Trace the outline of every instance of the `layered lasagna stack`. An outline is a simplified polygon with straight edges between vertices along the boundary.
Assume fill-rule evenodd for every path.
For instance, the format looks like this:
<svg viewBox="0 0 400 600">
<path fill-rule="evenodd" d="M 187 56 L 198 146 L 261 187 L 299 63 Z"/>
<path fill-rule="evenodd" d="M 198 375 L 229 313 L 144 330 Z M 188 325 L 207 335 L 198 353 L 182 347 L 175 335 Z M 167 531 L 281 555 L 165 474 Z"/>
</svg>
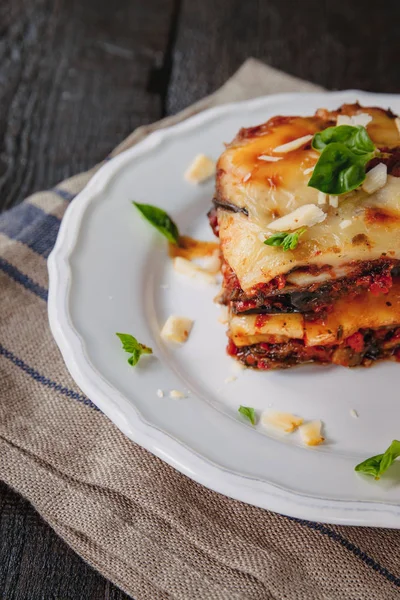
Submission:
<svg viewBox="0 0 400 600">
<path fill-rule="evenodd" d="M 220 300 L 229 309 L 228 352 L 247 366 L 262 369 L 282 368 L 309 362 L 347 366 L 370 365 L 373 361 L 400 356 L 400 121 L 391 111 L 355 105 L 344 105 L 337 111 L 320 110 L 312 117 L 276 117 L 259 126 L 241 130 L 218 160 L 214 204 L 209 214 L 211 226 L 219 238 L 222 261 L 223 286 Z"/>
</svg>

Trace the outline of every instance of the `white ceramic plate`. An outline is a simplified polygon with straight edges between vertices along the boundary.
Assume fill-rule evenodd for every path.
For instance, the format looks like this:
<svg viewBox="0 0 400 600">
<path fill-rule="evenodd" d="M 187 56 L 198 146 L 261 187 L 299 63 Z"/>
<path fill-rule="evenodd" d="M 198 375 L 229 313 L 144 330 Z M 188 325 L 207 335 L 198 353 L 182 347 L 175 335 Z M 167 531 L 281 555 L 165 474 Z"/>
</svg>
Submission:
<svg viewBox="0 0 400 600">
<path fill-rule="evenodd" d="M 183 180 L 183 173 L 195 155 L 201 152 L 216 158 L 241 127 L 259 124 L 275 114 L 311 114 L 319 107 L 335 108 L 344 102 L 360 101 L 363 105 L 377 105 L 400 112 L 400 96 L 350 92 L 278 95 L 211 109 L 176 126 L 150 135 L 146 140 L 106 164 L 68 209 L 49 263 L 50 279 L 49 312 L 51 328 L 70 372 L 85 394 L 128 436 L 189 477 L 214 490 L 243 501 L 295 517 L 334 523 L 400 527 L 400 469 L 395 465 L 379 483 L 356 474 L 353 467 L 364 458 L 383 451 L 400 434 L 399 365 L 394 363 L 381 364 L 369 369 L 305 367 L 281 372 L 242 371 L 235 382 L 223 383 L 233 372 L 233 361 L 225 354 L 225 327 L 217 321 L 219 310 L 213 302 L 217 290 L 173 273 L 164 240 L 143 221 L 132 206 L 131 200 L 157 205 L 168 211 L 179 225 L 182 232 L 201 239 L 213 239 L 206 218 L 213 192 L 213 182 L 194 187 Z M 240 404 L 253 406 L 260 412 L 272 407 L 324 422 L 326 443 L 314 449 L 302 448 L 297 434 L 283 437 L 245 423 L 236 412 Z M 166 346 L 159 337 L 160 327 L 170 313 L 191 317 L 196 321 L 188 343 L 179 349 Z M 143 359 L 136 368 L 130 367 L 115 332 L 129 332 L 154 349 L 155 358 Z M 186 391 L 187 399 L 158 398 L 157 389 Z M 358 420 L 350 415 L 351 408 L 359 412 Z"/>
</svg>

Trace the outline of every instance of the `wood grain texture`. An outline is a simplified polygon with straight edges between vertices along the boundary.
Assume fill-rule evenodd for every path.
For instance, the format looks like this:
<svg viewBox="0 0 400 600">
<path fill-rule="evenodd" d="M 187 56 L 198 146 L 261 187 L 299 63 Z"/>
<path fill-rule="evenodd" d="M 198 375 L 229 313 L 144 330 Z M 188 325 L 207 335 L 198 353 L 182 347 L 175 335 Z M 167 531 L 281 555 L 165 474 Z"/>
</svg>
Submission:
<svg viewBox="0 0 400 600">
<path fill-rule="evenodd" d="M 0 599 L 7 600 L 127 600 L 130 598 L 101 576 L 81 559 L 58 537 L 25 500 L 0 483 Z"/>
<path fill-rule="evenodd" d="M 0 210 L 16 204 L 35 191 L 51 187 L 64 178 L 93 166 L 136 127 L 160 118 L 165 110 L 166 88 L 171 67 L 171 44 L 178 3 L 173 0 L 118 0 L 114 2 L 103 0 L 0 0 Z M 4 485 L 0 483 L 0 600 L 124 600 L 128 597 L 86 564 L 42 520 L 28 503 Z"/>
<path fill-rule="evenodd" d="M 88 168 L 101 159 L 135 127 L 175 112 L 216 89 L 250 56 L 258 57 L 273 66 L 333 89 L 356 87 L 375 91 L 400 92 L 398 23 L 400 15 L 400 4 L 393 0 L 377 3 L 354 0 L 317 1 L 265 0 L 145 0 L 0 0 L 0 210 L 15 204 L 34 191 L 51 187 L 64 178 Z M 0 483 L 0 600 L 124 600 L 129 598 L 88 566 L 46 525 L 29 504 Z"/>
<path fill-rule="evenodd" d="M 0 44 L 0 196 L 3 209 L 16 203 L 32 192 L 50 187 L 68 176 L 87 169 L 101 159 L 135 127 L 159 118 L 162 113 L 164 89 L 157 89 L 157 82 L 163 83 L 163 78 L 154 77 L 154 72 L 162 72 L 174 5 L 173 0 L 119 0 L 115 3 L 104 0 L 2 0 L 0 4 L 1 39 Z"/>
<path fill-rule="evenodd" d="M 174 113 L 216 89 L 250 56 L 258 58 L 272 66 L 330 89 L 358 88 L 373 91 L 400 92 L 400 72 L 397 59 L 400 49 L 400 39 L 397 25 L 400 18 L 400 4 L 396 1 L 374 2 L 338 0 L 333 1 L 311 0 L 304 2 L 297 0 L 224 0 L 220 2 L 213 0 L 192 1 L 184 0 L 180 12 L 178 33 L 173 56 L 174 64 L 167 102 L 167 113 Z"/>
</svg>

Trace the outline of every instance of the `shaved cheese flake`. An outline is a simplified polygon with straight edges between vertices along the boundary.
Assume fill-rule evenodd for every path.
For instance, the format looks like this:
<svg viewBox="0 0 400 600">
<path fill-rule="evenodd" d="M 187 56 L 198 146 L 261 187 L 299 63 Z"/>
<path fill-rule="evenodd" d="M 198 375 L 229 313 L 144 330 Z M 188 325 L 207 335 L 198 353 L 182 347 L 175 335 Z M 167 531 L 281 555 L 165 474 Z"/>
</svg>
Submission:
<svg viewBox="0 0 400 600">
<path fill-rule="evenodd" d="M 344 219 L 339 225 L 340 228 L 343 229 L 347 228 L 348 227 L 352 224 L 352 221 L 349 219 Z"/>
<path fill-rule="evenodd" d="M 160 398 L 163 398 L 164 397 L 164 393 L 163 390 L 159 389 L 158 389 L 156 393 L 158 394 L 156 395 Z"/>
<path fill-rule="evenodd" d="M 351 116 L 345 115 L 338 115 L 336 123 L 338 127 L 340 125 L 361 126 L 366 127 L 372 120 L 372 116 L 367 113 L 361 113 Z"/>
<path fill-rule="evenodd" d="M 189 182 L 195 184 L 200 183 L 208 179 L 215 174 L 216 170 L 216 163 L 210 158 L 203 154 L 198 154 L 195 158 L 184 174 L 184 178 Z"/>
<path fill-rule="evenodd" d="M 190 261 L 184 258 L 180 257 L 175 257 L 173 263 L 174 269 L 179 273 L 188 277 L 193 278 L 208 284 L 215 284 L 217 283 L 215 275 L 213 275 L 204 269 Z"/>
<path fill-rule="evenodd" d="M 235 376 L 230 376 L 226 378 L 225 377 L 224 383 L 227 384 L 233 382 L 237 380 L 237 377 Z"/>
<path fill-rule="evenodd" d="M 326 194 L 323 192 L 319 191 L 318 194 L 318 205 L 325 205 L 327 201 L 327 194 Z"/>
<path fill-rule="evenodd" d="M 306 175 L 311 174 L 314 170 L 315 167 L 313 166 L 314 167 L 310 167 L 304 170 L 304 175 Z"/>
<path fill-rule="evenodd" d="M 297 208 L 292 212 L 270 223 L 267 227 L 274 231 L 281 231 L 294 230 L 305 226 L 310 227 L 325 220 L 327 215 L 318 207 L 314 204 L 307 204 Z"/>
<path fill-rule="evenodd" d="M 337 120 L 336 122 L 337 126 L 344 125 L 351 125 L 351 119 L 349 116 L 345 115 L 339 115 L 337 116 Z"/>
<path fill-rule="evenodd" d="M 359 415 L 358 414 L 356 410 L 355 409 L 351 409 L 350 411 L 350 415 L 354 418 L 358 418 Z"/>
<path fill-rule="evenodd" d="M 172 398 L 185 398 L 185 394 L 182 392 L 178 390 L 171 390 L 169 394 L 169 397 Z"/>
<path fill-rule="evenodd" d="M 380 163 L 367 172 L 366 177 L 362 186 L 362 189 L 369 194 L 371 194 L 375 192 L 379 189 L 385 186 L 387 181 L 387 167 L 384 163 Z"/>
<path fill-rule="evenodd" d="M 275 153 L 287 153 L 299 149 L 307 143 L 313 139 L 313 135 L 306 135 L 284 144 L 277 147 L 272 151 Z"/>
<path fill-rule="evenodd" d="M 284 432 L 288 433 L 292 432 L 303 423 L 303 418 L 294 415 L 290 413 L 275 411 L 271 410 L 262 414 L 261 419 L 261 423 L 265 426 L 271 427 Z"/>
<path fill-rule="evenodd" d="M 251 175 L 251 172 L 249 172 L 244 176 L 242 181 L 245 183 L 246 182 L 250 179 Z"/>
<path fill-rule="evenodd" d="M 365 127 L 372 121 L 372 117 L 370 114 L 366 113 L 360 113 L 351 117 L 351 124 L 355 126 L 361 126 Z"/>
<path fill-rule="evenodd" d="M 306 445 L 311 446 L 319 445 L 324 441 L 324 437 L 321 435 L 322 423 L 320 420 L 315 420 L 300 426 L 299 430 L 302 440 Z"/>
<path fill-rule="evenodd" d="M 266 155 L 260 155 L 259 157 L 258 155 L 258 160 L 262 160 L 268 162 L 275 162 L 280 160 L 284 157 L 277 157 Z"/>
<path fill-rule="evenodd" d="M 193 321 L 188 318 L 171 315 L 168 318 L 163 327 L 161 331 L 161 335 L 164 339 L 178 343 L 182 343 L 186 342 L 188 338 L 193 325 Z"/>
<path fill-rule="evenodd" d="M 400 119 L 398 116 L 395 120 L 395 123 L 398 130 L 400 136 Z"/>
<path fill-rule="evenodd" d="M 329 205 L 334 208 L 338 208 L 339 200 L 338 196 L 329 195 Z"/>
</svg>

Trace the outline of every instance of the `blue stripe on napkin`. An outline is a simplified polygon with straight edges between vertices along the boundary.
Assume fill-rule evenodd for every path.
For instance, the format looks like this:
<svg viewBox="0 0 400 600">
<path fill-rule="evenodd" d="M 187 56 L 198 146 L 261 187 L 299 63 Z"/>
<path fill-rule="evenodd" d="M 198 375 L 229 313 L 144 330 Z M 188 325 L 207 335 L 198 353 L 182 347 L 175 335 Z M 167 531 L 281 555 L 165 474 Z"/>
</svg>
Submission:
<svg viewBox="0 0 400 600">
<path fill-rule="evenodd" d="M 291 517 L 285 517 L 288 519 L 328 537 L 331 540 L 340 544 L 344 548 L 353 554 L 357 558 L 361 560 L 365 564 L 381 575 L 396 586 L 400 588 L 400 578 L 392 574 L 387 568 L 383 566 L 339 533 L 321 523 L 313 522 L 306 520 L 299 519 Z"/>
<path fill-rule="evenodd" d="M 0 270 L 7 274 L 8 276 L 16 282 L 22 285 L 27 289 L 35 294 L 47 303 L 48 294 L 48 290 L 35 282 L 29 277 L 4 259 L 0 257 Z"/>
<path fill-rule="evenodd" d="M 21 203 L 0 217 L 0 232 L 10 238 L 16 240 L 25 244 L 35 252 L 47 258 L 55 243 L 60 225 L 61 221 L 57 217 L 47 214 L 43 210 L 32 204 L 26 203 Z"/>
<path fill-rule="evenodd" d="M 21 359 L 16 356 L 10 351 L 0 344 L 0 356 L 3 356 L 23 371 L 33 379 L 45 386 L 56 391 L 57 392 L 68 397 L 83 403 L 98 411 L 99 411 L 98 407 L 91 402 L 87 397 L 64 386 L 46 377 L 30 366 Z"/>
<path fill-rule="evenodd" d="M 55 193 L 62 198 L 67 201 L 70 202 L 76 197 L 76 194 L 68 191 L 64 189 L 56 187 L 54 187 L 51 191 Z"/>
<path fill-rule="evenodd" d="M 29 203 L 23 203 L 0 216 L 0 233 L 25 244 L 40 255 L 47 257 L 54 246 L 61 221 L 56 217 Z M 285 517 L 303 526 L 313 530 L 321 535 L 327 536 L 330 540 L 339 544 L 346 550 L 350 552 L 368 567 L 372 569 L 394 585 L 400 588 L 400 577 L 397 577 L 354 544 L 340 534 L 323 524 L 289 517 Z M 40 384 L 54 390 L 62 395 L 78 401 L 99 412 L 98 407 L 87 397 L 44 376 L 0 344 L 0 355 L 11 362 Z M 0 269 L 15 281 L 46 302 L 49 291 L 36 283 L 28 276 L 0 257 Z M 59 188 L 53 188 L 53 192 L 68 202 L 72 201 L 76 195 Z"/>
</svg>

